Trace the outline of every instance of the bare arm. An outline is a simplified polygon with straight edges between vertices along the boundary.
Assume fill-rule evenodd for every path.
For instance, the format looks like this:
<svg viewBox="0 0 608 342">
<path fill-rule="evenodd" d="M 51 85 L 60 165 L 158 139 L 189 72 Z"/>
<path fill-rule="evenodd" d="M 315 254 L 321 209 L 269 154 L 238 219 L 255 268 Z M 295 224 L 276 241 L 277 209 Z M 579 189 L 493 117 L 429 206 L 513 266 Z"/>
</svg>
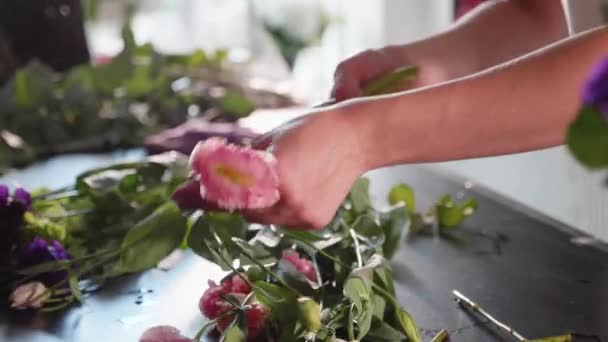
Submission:
<svg viewBox="0 0 608 342">
<path fill-rule="evenodd" d="M 502 63 L 535 50 L 566 37 L 568 33 L 564 11 L 560 0 L 494 0 L 483 4 L 461 19 L 448 30 L 435 36 L 396 48 L 395 53 L 399 53 L 403 60 L 413 60 L 422 61 L 438 72 L 435 81 L 443 81 L 468 75 Z"/>
<path fill-rule="evenodd" d="M 421 73 L 414 86 L 424 86 L 442 82 L 471 74 L 520 56 L 566 37 L 568 32 L 563 8 L 560 0 L 494 0 L 486 3 L 473 11 L 442 33 L 407 44 L 391 46 L 375 50 L 368 50 L 347 59 L 339 64 L 336 70 L 335 82 L 332 94 L 338 101 L 360 96 L 362 86 L 368 81 L 403 65 L 416 65 L 420 67 Z"/>
<path fill-rule="evenodd" d="M 472 76 L 410 92 L 373 98 L 347 101 L 337 107 L 362 135 L 364 155 L 369 156 L 368 167 L 372 168 L 401 163 L 430 162 L 516 153 L 555 146 L 563 143 L 567 126 L 573 119 L 580 104 L 580 90 L 593 64 L 608 54 L 608 28 L 600 28 L 574 37 L 508 63 Z"/>
</svg>

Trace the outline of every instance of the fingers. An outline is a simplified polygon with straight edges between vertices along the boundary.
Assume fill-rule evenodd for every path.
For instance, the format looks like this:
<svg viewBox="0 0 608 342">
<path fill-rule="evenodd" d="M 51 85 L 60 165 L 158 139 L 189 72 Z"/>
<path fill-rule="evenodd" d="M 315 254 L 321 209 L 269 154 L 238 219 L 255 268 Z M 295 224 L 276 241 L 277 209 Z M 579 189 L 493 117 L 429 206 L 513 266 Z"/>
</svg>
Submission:
<svg viewBox="0 0 608 342">
<path fill-rule="evenodd" d="M 370 49 L 362 52 L 354 56 L 343 61 L 337 66 L 334 77 L 334 86 L 331 92 L 331 96 L 338 102 L 364 95 L 362 91 L 363 85 L 367 82 L 379 76 L 396 67 L 396 61 L 383 50 Z"/>
</svg>

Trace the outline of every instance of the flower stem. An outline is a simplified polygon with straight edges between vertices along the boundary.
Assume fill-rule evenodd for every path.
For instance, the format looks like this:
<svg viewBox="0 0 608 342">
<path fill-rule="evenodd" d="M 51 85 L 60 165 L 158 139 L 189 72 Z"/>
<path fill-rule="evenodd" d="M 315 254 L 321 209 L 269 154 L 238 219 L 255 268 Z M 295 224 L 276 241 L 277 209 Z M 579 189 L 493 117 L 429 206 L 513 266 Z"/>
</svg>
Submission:
<svg viewBox="0 0 608 342">
<path fill-rule="evenodd" d="M 197 333 L 193 339 L 194 342 L 199 342 L 201 338 L 207 329 L 221 320 L 227 317 L 231 314 L 233 314 L 235 310 L 229 310 L 221 315 L 215 319 L 210 321 L 203 326 Z"/>
<path fill-rule="evenodd" d="M 308 246 L 314 250 L 318 253 L 338 264 L 352 271 L 352 267 L 343 262 L 337 258 L 329 254 L 321 249 L 317 247 L 312 243 L 307 241 L 301 240 L 299 240 L 296 236 L 292 235 L 287 231 L 282 231 L 283 234 L 291 238 L 295 239 L 304 244 Z"/>
<path fill-rule="evenodd" d="M 355 252 L 357 259 L 357 263 L 359 268 L 363 266 L 362 257 L 360 251 L 360 247 L 356 233 L 351 227 L 349 230 L 349 233 L 352 239 L 353 239 Z"/>
<path fill-rule="evenodd" d="M 500 329 L 506 332 L 513 337 L 519 341 L 524 341 L 527 339 L 512 328 L 505 324 L 499 321 L 487 312 L 476 303 L 471 300 L 456 290 L 453 290 L 452 293 L 455 297 L 455 300 L 457 303 L 466 307 L 472 311 L 479 314 Z"/>
<path fill-rule="evenodd" d="M 437 335 L 435 335 L 431 341 L 432 342 L 442 342 L 446 341 L 449 337 L 449 335 L 448 331 L 444 329 L 445 330 L 441 330 Z"/>
</svg>

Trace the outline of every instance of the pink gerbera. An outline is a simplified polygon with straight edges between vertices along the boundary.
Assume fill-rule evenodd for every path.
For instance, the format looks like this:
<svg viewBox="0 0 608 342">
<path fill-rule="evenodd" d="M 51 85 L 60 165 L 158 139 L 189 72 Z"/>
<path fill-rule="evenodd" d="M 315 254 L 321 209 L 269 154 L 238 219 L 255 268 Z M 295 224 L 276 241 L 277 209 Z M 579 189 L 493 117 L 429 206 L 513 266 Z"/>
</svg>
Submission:
<svg viewBox="0 0 608 342">
<path fill-rule="evenodd" d="M 258 209 L 271 206 L 277 202 L 279 198 L 278 184 L 279 180 L 276 168 L 276 160 L 272 154 L 265 151 L 261 151 L 235 145 L 227 144 L 225 139 L 217 138 L 210 138 L 202 142 L 199 142 L 195 147 L 190 157 L 190 166 L 200 182 L 200 194 L 206 201 L 214 203 L 221 208 L 229 210 L 242 209 Z"/>
</svg>

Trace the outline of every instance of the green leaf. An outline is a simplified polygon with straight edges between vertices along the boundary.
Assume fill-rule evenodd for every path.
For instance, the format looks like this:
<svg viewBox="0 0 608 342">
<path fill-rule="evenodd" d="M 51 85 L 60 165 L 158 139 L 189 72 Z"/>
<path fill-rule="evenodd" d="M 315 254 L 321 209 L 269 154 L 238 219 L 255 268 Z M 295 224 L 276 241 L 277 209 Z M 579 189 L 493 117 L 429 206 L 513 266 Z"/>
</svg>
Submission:
<svg viewBox="0 0 608 342">
<path fill-rule="evenodd" d="M 371 201 L 369 195 L 369 179 L 365 178 L 359 178 L 354 184 L 348 196 L 352 205 L 354 211 L 358 214 L 362 214 L 372 208 Z"/>
<path fill-rule="evenodd" d="M 381 246 L 386 241 L 383 229 L 375 217 L 376 216 L 369 214 L 359 216 L 353 224 L 353 228 L 357 234 L 359 239 L 363 240 L 370 247 L 375 249 Z"/>
<path fill-rule="evenodd" d="M 401 243 L 404 232 L 408 224 L 408 214 L 404 205 L 403 202 L 399 202 L 387 212 L 380 213 L 380 223 L 385 235 L 385 240 L 382 248 L 384 256 L 388 259 L 392 258 L 395 253 L 398 249 Z"/>
<path fill-rule="evenodd" d="M 444 195 L 439 201 L 436 208 L 437 210 L 437 217 L 440 228 L 445 229 L 456 227 L 462 224 L 466 218 L 474 214 L 478 207 L 477 201 L 474 199 L 467 199 L 459 204 L 455 203 L 449 195 Z"/>
<path fill-rule="evenodd" d="M 245 117 L 255 110 L 255 103 L 253 102 L 245 96 L 234 90 L 226 89 L 224 96 L 220 99 L 219 104 L 219 109 L 225 113 L 235 116 L 239 118 Z"/>
<path fill-rule="evenodd" d="M 183 239 L 186 229 L 186 218 L 182 216 L 180 210 L 174 202 L 170 201 L 156 209 L 153 213 L 141 221 L 127 233 L 121 245 L 120 270 L 124 272 L 139 272 L 156 266 L 158 262 L 168 255 L 179 246 Z"/>
<path fill-rule="evenodd" d="M 402 341 L 406 341 L 407 339 L 405 335 L 388 324 L 382 320 L 374 316 L 372 323 L 370 331 L 366 337 L 374 341 L 383 342 Z"/>
<path fill-rule="evenodd" d="M 419 330 L 410 314 L 398 306 L 395 313 L 399 324 L 403 332 L 408 337 L 408 341 L 415 342 L 422 342 L 422 339 Z"/>
<path fill-rule="evenodd" d="M 551 337 L 540 338 L 540 339 L 527 340 L 525 341 L 534 342 L 569 342 L 573 341 L 573 338 L 571 334 L 566 334 L 568 335 L 564 335 Z"/>
<path fill-rule="evenodd" d="M 265 265 L 277 263 L 277 260 L 270 252 L 260 245 L 256 244 L 251 244 L 244 240 L 237 238 L 232 238 L 232 240 L 241 250 L 246 256 L 245 258 L 241 258 L 242 266 L 244 261 L 249 261 L 244 265 L 251 264 L 256 264 L 249 259 L 252 258 L 259 263 Z"/>
<path fill-rule="evenodd" d="M 212 251 L 221 249 L 228 254 L 229 260 L 239 257 L 241 253 L 241 248 L 232 241 L 232 237 L 244 239 L 247 231 L 247 223 L 238 215 L 217 212 L 219 213 L 206 213 L 198 218 L 192 226 L 188 240 L 188 246 L 197 254 L 212 262 L 219 263 L 224 261 L 218 258 L 218 254 Z"/>
<path fill-rule="evenodd" d="M 188 238 L 187 242 L 188 246 L 193 252 L 202 257 L 213 262 L 215 261 L 214 255 L 211 252 L 211 246 L 218 247 L 218 244 L 215 239 L 208 223 L 203 217 L 199 217 L 192 225 Z"/>
<path fill-rule="evenodd" d="M 568 128 L 566 142 L 569 149 L 576 159 L 584 165 L 592 169 L 596 169 L 608 166 L 608 124 L 602 114 L 599 110 L 589 106 L 585 106 L 579 111 L 578 115 Z"/>
<path fill-rule="evenodd" d="M 201 49 L 197 49 L 189 56 L 188 57 L 186 64 L 191 67 L 199 67 L 209 63 L 209 59 L 205 51 Z"/>
<path fill-rule="evenodd" d="M 289 289 L 263 281 L 256 281 L 253 285 L 253 290 L 258 301 L 271 309 L 272 317 L 279 322 L 287 324 L 294 321 L 297 317 L 297 313 L 294 307 L 297 303 L 297 299 L 293 291 Z"/>
<path fill-rule="evenodd" d="M 413 189 L 408 185 L 402 183 L 391 188 L 388 196 L 388 200 L 391 205 L 395 205 L 401 202 L 405 204 L 408 213 L 411 214 L 415 213 L 416 209 L 415 200 L 415 193 Z"/>
<path fill-rule="evenodd" d="M 352 304 L 349 316 L 349 320 L 356 324 L 358 328 L 357 340 L 361 340 L 370 331 L 374 311 L 373 304 L 371 287 L 370 283 L 363 278 L 354 276 L 356 277 L 350 277 L 345 283 L 343 291 L 344 296 L 350 300 Z"/>
<path fill-rule="evenodd" d="M 55 87 L 54 78 L 54 72 L 39 62 L 35 61 L 30 63 L 16 72 L 12 81 L 13 85 L 14 99 L 16 105 L 22 108 L 29 109 L 35 109 L 41 106 L 47 106 L 54 98 Z"/>
<path fill-rule="evenodd" d="M 220 339 L 220 341 L 225 342 L 245 342 L 246 340 L 246 335 L 238 326 L 234 325 L 224 331 Z"/>
</svg>

